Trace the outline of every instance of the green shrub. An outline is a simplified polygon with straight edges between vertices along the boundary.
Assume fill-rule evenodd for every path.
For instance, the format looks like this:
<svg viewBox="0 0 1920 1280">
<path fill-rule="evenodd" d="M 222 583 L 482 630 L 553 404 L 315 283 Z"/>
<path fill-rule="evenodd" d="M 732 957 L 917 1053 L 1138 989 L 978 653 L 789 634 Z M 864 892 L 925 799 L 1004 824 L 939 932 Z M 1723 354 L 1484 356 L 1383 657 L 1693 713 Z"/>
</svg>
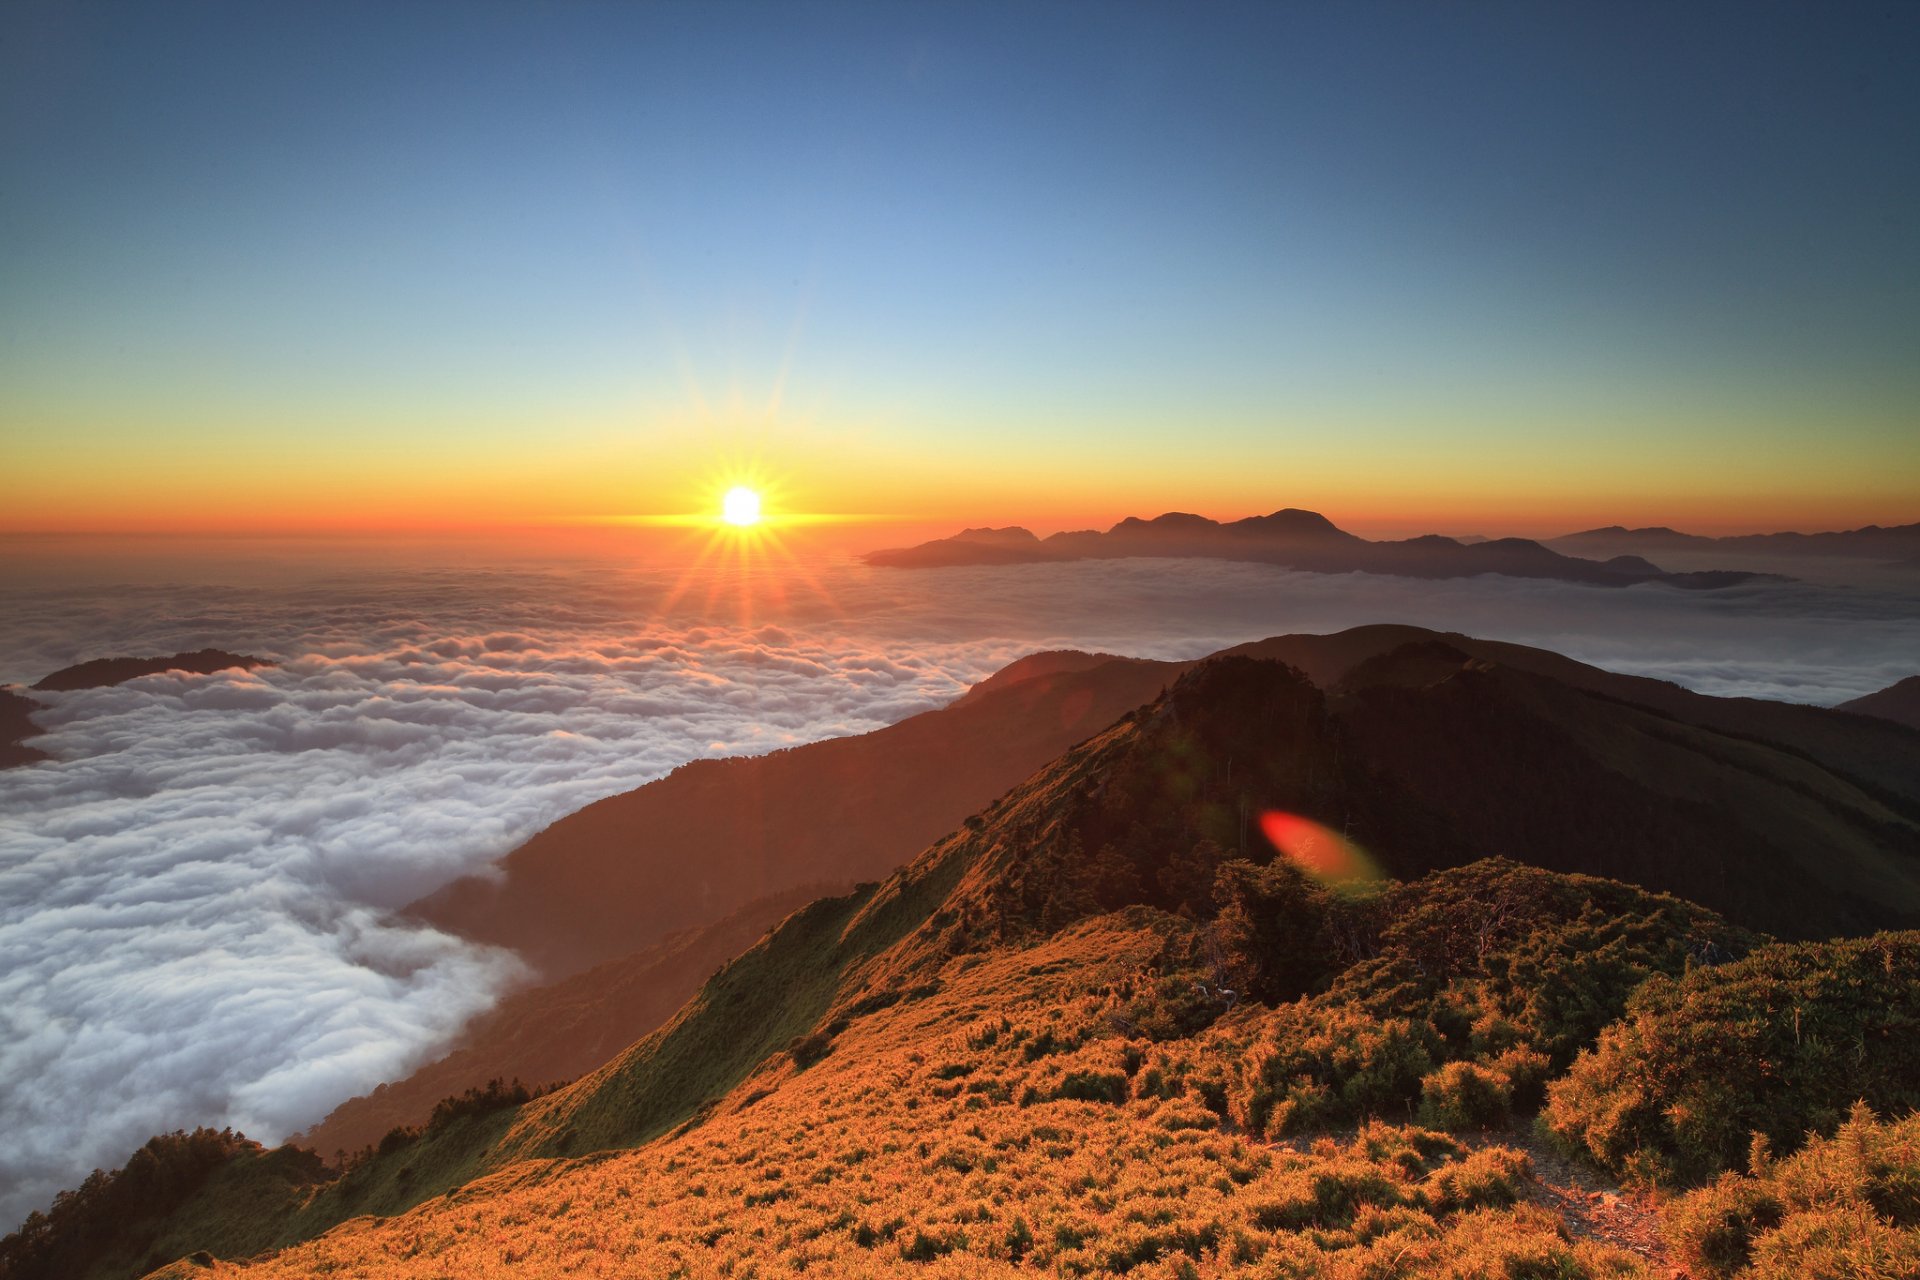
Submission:
<svg viewBox="0 0 1920 1280">
<path fill-rule="evenodd" d="M 1805 1276 L 1853 1280 L 1909 1280 L 1920 1273 L 1920 1219 L 1915 1213 L 1914 1189 L 1920 1185 L 1920 1115 L 1884 1124 L 1862 1105 L 1832 1138 L 1816 1138 L 1799 1154 L 1778 1162 L 1761 1160 L 1755 1175 L 1724 1174 L 1711 1185 L 1678 1199 L 1667 1213 L 1667 1232 L 1677 1257 L 1698 1280 L 1800 1280 Z"/>
<path fill-rule="evenodd" d="M 1633 1181 L 1670 1185 L 1702 1181 L 1725 1169 L 1741 1168 L 1753 1133 L 1763 1134 L 1776 1150 L 1791 1151 L 1811 1132 L 1831 1133 L 1857 1099 L 1879 1109 L 1903 1112 L 1920 1105 L 1920 931 L 1827 942 L 1771 945 L 1738 962 L 1693 972 L 1678 980 L 1652 979 L 1633 997 L 1626 1016 L 1551 1089 L 1543 1121 L 1564 1146 Z"/>
<path fill-rule="evenodd" d="M 1487 860 L 1396 886 L 1361 904 L 1324 903 L 1322 923 L 1337 919 L 1350 947 L 1373 953 L 1351 964 L 1319 995 L 1262 1013 L 1254 1024 L 1234 1018 L 1198 1041 L 1215 1052 L 1157 1057 L 1143 1088 L 1170 1098 L 1185 1088 L 1225 1089 L 1226 1115 L 1252 1133 L 1293 1133 L 1377 1116 L 1409 1120 L 1423 1103 L 1430 1124 L 1483 1128 L 1542 1105 L 1547 1080 L 1625 1009 L 1630 995 L 1649 975 L 1682 974 L 1696 958 L 1741 953 L 1757 941 L 1701 907 L 1613 882 Z M 1239 875 L 1242 895 L 1258 887 L 1237 864 L 1228 864 L 1221 883 Z M 1451 1063 L 1472 1064 L 1472 1070 L 1443 1071 Z"/>
<path fill-rule="evenodd" d="M 1464 1061 L 1454 1061 L 1423 1077 L 1419 1122 L 1429 1127 L 1448 1130 L 1486 1129 L 1505 1124 L 1510 1114 L 1511 1082 L 1505 1074 L 1495 1069 Z"/>
</svg>

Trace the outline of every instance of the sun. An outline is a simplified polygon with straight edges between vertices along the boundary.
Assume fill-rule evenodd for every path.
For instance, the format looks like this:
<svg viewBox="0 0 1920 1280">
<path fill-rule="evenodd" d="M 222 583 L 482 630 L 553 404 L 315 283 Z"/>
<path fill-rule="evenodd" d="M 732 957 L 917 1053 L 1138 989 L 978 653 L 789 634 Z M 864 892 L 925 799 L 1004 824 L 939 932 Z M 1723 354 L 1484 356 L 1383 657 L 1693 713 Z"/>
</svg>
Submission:
<svg viewBox="0 0 1920 1280">
<path fill-rule="evenodd" d="M 722 519 L 727 524 L 743 527 L 757 524 L 761 519 L 761 498 L 758 492 L 745 486 L 735 486 L 725 493 L 722 500 Z"/>
</svg>

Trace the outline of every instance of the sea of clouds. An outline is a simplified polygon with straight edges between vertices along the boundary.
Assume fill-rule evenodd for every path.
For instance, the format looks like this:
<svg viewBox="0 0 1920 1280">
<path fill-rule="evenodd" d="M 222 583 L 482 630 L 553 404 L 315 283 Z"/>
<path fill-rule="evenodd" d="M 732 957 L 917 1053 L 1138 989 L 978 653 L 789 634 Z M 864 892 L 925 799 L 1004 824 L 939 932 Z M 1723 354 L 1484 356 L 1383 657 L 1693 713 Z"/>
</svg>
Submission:
<svg viewBox="0 0 1920 1280">
<path fill-rule="evenodd" d="M 151 1133 L 199 1124 L 230 1125 L 269 1142 L 316 1121 L 337 1103 L 430 1058 L 523 972 L 515 957 L 397 919 L 393 909 L 485 865 L 555 818 L 700 756 L 765 750 L 873 728 L 940 705 L 1023 652 L 1065 646 L 1184 658 L 1261 636 L 1395 620 L 1542 645 L 1612 669 L 1668 678 L 1706 692 L 1832 703 L 1913 675 L 1920 652 L 1920 593 L 1772 581 L 1709 594 L 1649 585 L 1617 590 L 1491 577 L 1448 582 L 1294 573 L 1246 563 L 1139 561 L 923 571 L 872 570 L 850 562 L 696 571 L 583 561 L 506 566 L 460 563 L 307 565 L 301 573 L 254 575 L 171 565 L 168 575 L 0 575 L 0 680 L 28 682 L 72 661 L 220 646 L 277 660 L 259 671 L 147 677 L 115 688 L 42 695 L 40 747 L 56 760 L 0 773 L 0 1134 L 0 1218 L 10 1225 L 97 1166 L 114 1166 Z"/>
</svg>

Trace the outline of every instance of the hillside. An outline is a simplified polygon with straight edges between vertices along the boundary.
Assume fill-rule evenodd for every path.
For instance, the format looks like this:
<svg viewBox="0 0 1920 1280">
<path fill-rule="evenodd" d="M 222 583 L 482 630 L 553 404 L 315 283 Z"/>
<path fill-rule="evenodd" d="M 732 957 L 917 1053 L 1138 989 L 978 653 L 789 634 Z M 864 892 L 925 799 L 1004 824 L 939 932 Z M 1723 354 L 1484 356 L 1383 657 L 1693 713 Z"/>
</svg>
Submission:
<svg viewBox="0 0 1920 1280">
<path fill-rule="evenodd" d="M 1920 806 L 1920 756 L 1913 733 L 1808 706 L 1702 696 L 1664 682 L 1609 673 L 1540 649 L 1385 624 L 1328 635 L 1273 637 L 1229 652 L 1287 661 L 1333 697 L 1328 705 L 1368 764 L 1419 801 L 1425 825 L 1419 850 L 1388 854 L 1409 875 L 1489 853 L 1566 870 L 1602 873 L 1695 898 L 1752 925 L 1795 938 L 1905 924 L 1917 918 L 1910 817 Z M 693 795 L 653 797 L 677 784 L 670 778 L 562 821 L 507 861 L 511 873 L 493 905 L 508 910 L 527 883 L 549 897 L 545 912 L 569 943 L 572 915 L 596 900 L 613 942 L 660 928 L 651 890 L 598 896 L 614 858 L 627 881 L 679 879 L 678 860 L 736 847 L 745 815 L 820 780 L 779 822 L 789 890 L 713 919 L 695 899 L 677 934 L 512 996 L 467 1029 L 455 1050 L 407 1077 L 344 1104 L 303 1138 L 325 1153 L 359 1150 L 395 1126 L 423 1123 L 435 1100 L 500 1079 L 539 1083 L 578 1076 L 663 1023 L 715 968 L 815 892 L 844 892 L 851 880 L 832 860 L 873 832 L 866 878 L 883 875 L 887 834 L 902 811 L 870 803 L 879 781 L 899 795 L 944 794 L 955 811 L 983 806 L 1001 792 L 1003 772 L 943 769 L 939 753 L 892 751 L 906 726 L 917 736 L 961 718 L 939 712 L 862 738 L 805 746 L 719 778 Z M 1096 655 L 1050 652 L 1020 660 L 960 698 L 973 741 L 1030 742 L 1056 731 L 1064 703 L 1093 699 L 1062 739 L 1183 666 L 1125 663 Z M 648 824 L 661 812 L 671 816 L 663 858 Z M 586 816 L 629 807 L 623 822 L 587 827 Z M 791 770 L 792 783 L 767 784 L 760 769 Z M 1464 671 L 1470 657 L 1494 669 Z M 1001 696 L 1027 682 L 1022 698 Z"/>
<path fill-rule="evenodd" d="M 1300 570 L 1330 573 L 1361 572 L 1427 578 L 1465 577 L 1488 573 L 1620 587 L 1651 581 L 1688 589 L 1715 589 L 1766 576 L 1736 571 L 1670 573 L 1632 553 L 1595 561 L 1563 554 L 1537 542 L 1518 538 L 1461 540 L 1433 534 L 1397 541 L 1369 541 L 1340 529 L 1318 513 L 1291 508 L 1226 523 L 1187 513 L 1167 513 L 1149 520 L 1130 516 L 1107 530 L 1070 531 L 1039 538 L 1023 527 L 976 528 L 912 547 L 875 550 L 864 557 L 869 564 L 886 567 L 920 569 L 976 564 L 993 565 L 1139 557 L 1198 557 L 1263 562 Z"/>
<path fill-rule="evenodd" d="M 75 1235 L 87 1202 L 69 1202 L 66 1233 L 44 1224 L 28 1244 L 84 1240 L 100 1277 L 207 1251 L 160 1274 L 544 1275 L 890 1273 L 911 1262 L 940 1275 L 1088 1274 L 1641 1276 L 1658 1257 L 1591 1240 L 1506 1124 L 1579 1062 L 1618 1025 L 1649 978 L 1746 982 L 1757 938 L 1698 906 L 1616 882 L 1485 860 L 1403 881 L 1313 879 L 1247 828 L 1275 810 L 1339 819 L 1389 866 L 1420 861 L 1424 806 L 1364 762 L 1326 694 L 1287 666 L 1231 657 L 1192 669 L 1159 699 L 1056 760 L 877 886 L 805 907 L 717 974 L 669 1024 L 568 1087 L 525 1103 L 478 1098 L 445 1108 L 423 1135 L 393 1134 L 347 1175 L 321 1181 L 289 1154 L 239 1151 L 160 1216 L 98 1236 Z M 1852 1045 L 1851 1009 L 1879 1020 L 1920 1017 L 1903 962 L 1860 968 L 1830 1012 L 1812 987 L 1794 1009 L 1755 1004 L 1776 1031 L 1803 1016 Z M 1452 660 L 1424 645 L 1351 687 L 1424 691 L 1415 673 Z"/>
<path fill-rule="evenodd" d="M 873 733 L 749 759 L 695 762 L 644 788 L 599 802 L 552 825 L 501 861 L 502 877 L 463 880 L 411 908 L 420 916 L 468 937 L 517 948 L 555 976 L 626 955 L 680 929 L 704 925 L 758 897 L 802 884 L 847 885 L 884 874 L 1050 758 L 1158 693 L 1185 665 L 1056 653 L 1023 659 L 948 707 Z M 1276 637 L 1225 651 L 1288 662 L 1336 697 L 1334 712 L 1375 726 L 1364 739 L 1377 767 L 1433 793 L 1435 771 L 1458 765 L 1449 733 L 1488 735 L 1485 750 L 1514 752 L 1499 734 L 1549 733 L 1565 755 L 1565 794 L 1593 785 L 1623 796 L 1637 840 L 1731 821 L 1789 862 L 1817 862 L 1810 841 L 1828 841 L 1861 865 L 1911 858 L 1920 811 L 1920 738 L 1905 729 L 1803 705 L 1703 696 L 1666 682 L 1607 672 L 1544 650 L 1406 626 L 1378 625 L 1328 635 Z M 1730 868 L 1710 857 L 1696 870 L 1615 859 L 1608 865 L 1747 917 L 1750 923 L 1806 935 L 1901 921 L 1920 906 L 1905 871 L 1894 874 L 1890 899 L 1868 905 L 1815 902 L 1816 916 L 1799 927 L 1764 902 L 1744 903 Z M 1458 652 L 1432 673 L 1434 684 L 1473 658 L 1509 672 L 1475 694 L 1463 692 L 1471 674 L 1440 694 L 1366 692 L 1402 679 L 1387 670 L 1338 690 L 1350 673 L 1404 645 L 1433 642 Z M 1537 859 L 1509 811 L 1519 804 L 1552 815 L 1531 788 L 1495 793 L 1483 786 L 1481 815 L 1435 797 L 1459 851 Z M 1380 728 L 1396 698 L 1422 704 L 1430 736 L 1397 744 Z M 1759 812 L 1793 811 L 1788 831 L 1747 820 L 1745 804 L 1699 809 L 1698 795 L 1738 795 L 1771 795 Z M 1850 876 L 1834 887 L 1843 896 L 1862 892 Z"/>
<path fill-rule="evenodd" d="M 0 769 L 34 763 L 51 758 L 46 752 L 25 745 L 25 740 L 44 732 L 31 718 L 31 713 L 41 705 L 10 688 L 0 688 Z"/>
<path fill-rule="evenodd" d="M 1920 676 L 1910 676 L 1883 689 L 1839 705 L 1838 709 L 1879 717 L 1920 731 Z"/>
<path fill-rule="evenodd" d="M 462 1031 L 459 1042 L 445 1055 L 404 1077 L 339 1105 L 321 1123 L 289 1140 L 337 1159 L 373 1145 L 394 1128 L 424 1124 L 437 1102 L 494 1080 L 540 1085 L 569 1081 L 588 1072 L 667 1021 L 712 974 L 822 892 L 818 887 L 804 886 L 784 894 L 750 903 L 718 922 L 677 932 L 660 942 L 553 983 L 511 993 Z"/>
<path fill-rule="evenodd" d="M 469 937 L 517 949 L 552 978 L 631 954 L 677 931 L 717 920 L 753 901 L 805 885 L 844 888 L 883 876 L 1058 754 L 1159 693 L 1179 666 L 1099 655 L 1055 655 L 1024 659 L 955 703 L 874 732 L 755 757 L 695 761 L 642 788 L 597 802 L 551 825 L 500 861 L 501 876 L 463 879 L 409 908 L 424 920 Z"/>
</svg>

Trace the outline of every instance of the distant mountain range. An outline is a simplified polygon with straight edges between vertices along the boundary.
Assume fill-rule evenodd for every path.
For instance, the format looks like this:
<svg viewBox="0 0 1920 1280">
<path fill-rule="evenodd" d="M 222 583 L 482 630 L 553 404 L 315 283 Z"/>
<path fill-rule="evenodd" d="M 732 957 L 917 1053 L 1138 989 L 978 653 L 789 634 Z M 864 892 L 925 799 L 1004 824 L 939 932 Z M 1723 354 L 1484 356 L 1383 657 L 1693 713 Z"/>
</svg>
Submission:
<svg viewBox="0 0 1920 1280">
<path fill-rule="evenodd" d="M 1528 539 L 1511 538 L 1465 541 L 1433 534 L 1400 541 L 1371 541 L 1342 530 L 1318 513 L 1289 508 L 1224 524 L 1192 513 L 1167 513 L 1149 520 L 1129 517 L 1106 531 L 1060 532 L 1041 539 L 1023 527 L 975 528 L 913 547 L 873 551 L 864 558 L 870 564 L 887 567 L 924 568 L 1143 557 L 1213 558 L 1268 563 L 1299 570 L 1332 573 L 1363 572 L 1425 578 L 1449 578 L 1491 574 L 1616 586 L 1655 581 L 1680 588 L 1715 589 L 1767 576 L 1730 569 L 1672 574 L 1637 555 L 1620 555 L 1601 562 L 1566 555 Z"/>
<path fill-rule="evenodd" d="M 1664 551 L 1745 553 L 1750 554 L 1847 557 L 1909 562 L 1920 559 L 1920 523 L 1889 527 L 1872 525 L 1853 530 L 1810 533 L 1790 532 L 1716 537 L 1688 534 L 1666 527 L 1625 528 L 1617 525 L 1593 529 L 1546 540 L 1546 545 L 1571 555 L 1657 554 Z"/>
</svg>

